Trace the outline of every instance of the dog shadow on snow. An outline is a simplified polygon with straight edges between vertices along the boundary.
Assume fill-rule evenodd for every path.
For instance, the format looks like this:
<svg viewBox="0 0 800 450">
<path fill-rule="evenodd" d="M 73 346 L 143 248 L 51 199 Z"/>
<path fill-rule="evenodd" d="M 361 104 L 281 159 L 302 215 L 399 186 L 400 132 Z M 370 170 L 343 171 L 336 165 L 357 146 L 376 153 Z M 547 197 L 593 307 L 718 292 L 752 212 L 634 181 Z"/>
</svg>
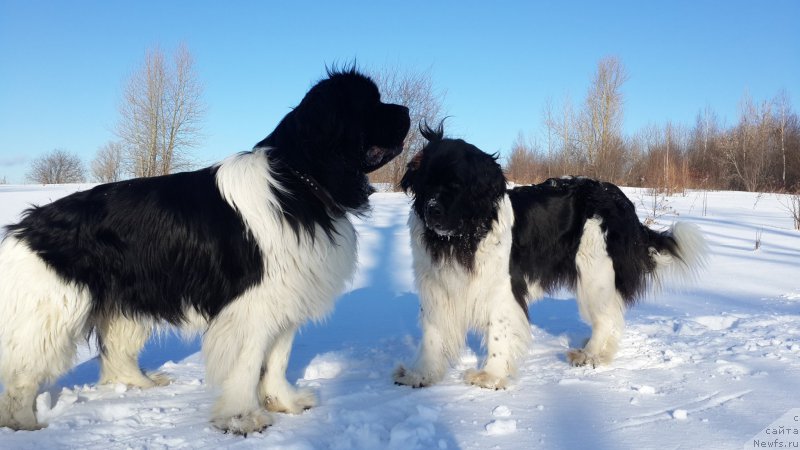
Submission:
<svg viewBox="0 0 800 450">
<path fill-rule="evenodd" d="M 367 270 L 365 286 L 348 292 L 338 299 L 333 313 L 321 323 L 309 323 L 302 327 L 296 336 L 286 377 L 291 380 L 303 377 L 303 372 L 315 356 L 352 347 L 376 347 L 384 340 L 410 336 L 418 340 L 421 335 L 418 324 L 419 300 L 416 293 L 396 291 L 393 287 L 395 274 L 398 264 L 394 260 L 395 239 L 402 234 L 405 224 L 395 224 L 389 227 L 374 229 L 380 232 L 379 248 L 373 255 L 375 259 L 374 264 Z M 565 292 L 562 298 L 545 297 L 529 305 L 529 322 L 551 336 L 566 335 L 570 348 L 581 348 L 591 334 L 591 328 L 580 320 L 576 301 Z M 173 330 L 153 335 L 140 355 L 140 366 L 146 371 L 156 370 L 168 362 L 179 362 L 201 350 L 201 337 L 186 340 Z M 99 362 L 96 356 L 76 366 L 69 372 L 61 377 L 50 390 L 96 383 L 99 378 Z M 478 356 L 483 354 L 480 336 L 475 333 L 468 333 L 467 344 Z"/>
<path fill-rule="evenodd" d="M 564 293 L 564 298 L 545 297 L 529 305 L 529 319 L 530 323 L 548 334 L 554 336 L 566 336 L 570 348 L 582 348 L 591 335 L 591 327 L 580 319 L 577 302 L 569 293 Z M 563 353 L 560 358 L 566 362 L 566 358 Z"/>
<path fill-rule="evenodd" d="M 201 341 L 200 336 L 190 339 L 186 339 L 178 335 L 175 331 L 171 330 L 154 334 L 148 341 L 140 355 L 139 363 L 142 369 L 147 372 L 156 370 L 168 362 L 179 362 L 187 357 L 200 351 Z M 76 385 L 96 384 L 100 376 L 99 357 L 95 356 L 90 359 L 76 366 L 61 378 L 49 389 L 58 391 L 63 387 L 71 388 Z M 92 348 L 96 347 L 92 337 L 89 342 Z"/>
<path fill-rule="evenodd" d="M 342 349 L 342 345 L 379 344 L 381 339 L 409 335 L 419 338 L 420 334 L 418 323 L 419 300 L 417 295 L 409 292 L 397 293 L 391 289 L 391 264 L 378 261 L 370 272 L 370 280 L 380 282 L 347 293 L 340 298 L 332 315 L 322 323 L 305 325 L 296 338 L 287 375 L 289 379 L 302 378 L 302 372 L 316 355 Z M 576 300 L 546 297 L 529 305 L 529 318 L 531 323 L 550 335 L 555 336 L 566 335 L 570 348 L 580 348 L 592 333 L 590 327 L 580 320 Z M 186 340 L 173 331 L 152 336 L 140 355 L 140 365 L 146 371 L 156 370 L 169 361 L 178 362 L 200 351 L 201 337 Z M 96 356 L 76 366 L 53 386 L 57 388 L 96 383 L 99 378 L 99 362 Z M 467 345 L 480 355 L 480 336 L 470 332 Z"/>
<path fill-rule="evenodd" d="M 411 261 L 398 261 L 396 255 L 397 241 L 408 234 L 403 216 L 403 221 L 396 220 L 386 226 L 370 228 L 369 233 L 378 233 L 374 250 L 370 253 L 371 266 L 360 273 L 363 285 L 344 294 L 337 300 L 334 311 L 327 319 L 318 323 L 309 323 L 302 327 L 296 337 L 287 374 L 289 380 L 302 377 L 304 370 L 315 356 L 333 351 L 345 350 L 349 348 L 368 349 L 381 346 L 381 341 L 392 340 L 410 334 L 419 336 L 418 327 L 419 300 L 415 293 L 403 292 L 396 280 L 398 270 L 411 270 Z"/>
</svg>

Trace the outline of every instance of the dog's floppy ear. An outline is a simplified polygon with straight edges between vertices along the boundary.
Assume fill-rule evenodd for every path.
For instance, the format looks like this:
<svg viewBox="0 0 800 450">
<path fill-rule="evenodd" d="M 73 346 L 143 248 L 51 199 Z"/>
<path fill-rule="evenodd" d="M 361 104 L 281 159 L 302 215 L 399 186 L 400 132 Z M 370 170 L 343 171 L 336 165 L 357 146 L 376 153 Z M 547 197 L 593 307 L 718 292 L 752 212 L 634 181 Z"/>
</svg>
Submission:
<svg viewBox="0 0 800 450">
<path fill-rule="evenodd" d="M 419 124 L 419 130 L 421 134 L 428 142 L 409 162 L 406 167 L 406 171 L 401 181 L 401 188 L 407 193 L 413 190 L 414 178 L 421 165 L 423 156 L 426 151 L 430 151 L 438 146 L 430 144 L 437 144 L 444 139 L 444 128 L 443 130 L 444 119 L 442 119 L 435 129 L 431 128 L 425 120 Z"/>
<path fill-rule="evenodd" d="M 411 189 L 413 185 L 414 179 L 418 170 L 420 167 L 424 149 L 417 152 L 415 156 L 409 162 L 406 167 L 406 171 L 402 177 L 400 185 L 404 192 L 408 193 Z"/>
</svg>

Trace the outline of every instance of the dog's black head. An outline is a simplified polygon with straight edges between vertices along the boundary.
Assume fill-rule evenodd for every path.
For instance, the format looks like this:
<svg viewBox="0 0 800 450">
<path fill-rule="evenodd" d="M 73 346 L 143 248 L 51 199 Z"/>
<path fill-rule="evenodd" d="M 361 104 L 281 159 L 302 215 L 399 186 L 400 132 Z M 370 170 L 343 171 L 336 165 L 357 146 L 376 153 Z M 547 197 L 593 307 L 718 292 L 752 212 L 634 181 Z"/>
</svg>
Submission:
<svg viewBox="0 0 800 450">
<path fill-rule="evenodd" d="M 337 187 L 355 176 L 361 184 L 365 179 L 364 175 L 383 166 L 400 153 L 410 125 L 408 108 L 400 105 L 383 103 L 377 86 L 370 78 L 353 69 L 341 71 L 329 71 L 328 78 L 322 80 L 310 89 L 297 107 L 285 117 L 275 131 L 255 147 L 274 147 L 272 153 L 293 168 L 311 176 L 331 191 L 337 201 Z"/>
<path fill-rule="evenodd" d="M 429 142 L 411 161 L 401 182 L 403 189 L 414 196 L 413 208 L 418 217 L 423 221 L 431 238 L 450 240 L 457 237 L 481 240 L 491 228 L 492 223 L 497 217 L 497 206 L 506 190 L 506 181 L 496 156 L 490 155 L 463 140 L 444 138 L 441 124 L 436 131 L 426 126 L 421 127 L 422 134 Z"/>
<path fill-rule="evenodd" d="M 367 208 L 369 196 L 373 191 L 366 174 L 381 167 L 400 153 L 410 125 L 408 109 L 404 106 L 382 102 L 376 84 L 368 77 L 352 69 L 328 71 L 328 76 L 310 89 L 297 107 L 284 117 L 276 129 L 254 147 L 268 147 L 273 170 L 284 189 L 275 192 L 285 216 L 296 232 L 302 227 L 313 236 L 316 226 L 321 226 L 331 236 L 332 218 L 348 212 L 361 212 Z"/>
</svg>

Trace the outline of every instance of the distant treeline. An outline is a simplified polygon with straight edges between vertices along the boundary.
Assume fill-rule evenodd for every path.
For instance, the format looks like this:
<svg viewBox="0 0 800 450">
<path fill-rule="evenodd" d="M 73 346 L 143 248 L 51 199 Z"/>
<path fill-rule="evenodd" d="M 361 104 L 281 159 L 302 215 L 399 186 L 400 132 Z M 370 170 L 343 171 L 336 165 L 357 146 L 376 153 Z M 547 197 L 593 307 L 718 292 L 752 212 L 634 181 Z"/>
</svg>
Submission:
<svg viewBox="0 0 800 450">
<path fill-rule="evenodd" d="M 722 126 L 712 108 L 707 107 L 700 111 L 693 125 L 672 124 L 648 127 L 631 136 L 624 135 L 621 130 L 623 101 L 620 89 L 627 77 L 620 61 L 615 58 L 605 58 L 599 62 L 597 72 L 583 104 L 576 109 L 566 100 L 557 111 L 548 101 L 543 110 L 543 137 L 531 141 L 520 134 L 505 161 L 505 167 L 509 180 L 519 183 L 536 183 L 550 177 L 566 175 L 586 175 L 628 186 L 654 188 L 669 192 L 688 188 L 728 190 L 800 192 L 800 123 L 786 91 L 781 91 L 772 99 L 757 102 L 747 95 L 740 100 L 738 122 L 731 126 Z"/>
</svg>

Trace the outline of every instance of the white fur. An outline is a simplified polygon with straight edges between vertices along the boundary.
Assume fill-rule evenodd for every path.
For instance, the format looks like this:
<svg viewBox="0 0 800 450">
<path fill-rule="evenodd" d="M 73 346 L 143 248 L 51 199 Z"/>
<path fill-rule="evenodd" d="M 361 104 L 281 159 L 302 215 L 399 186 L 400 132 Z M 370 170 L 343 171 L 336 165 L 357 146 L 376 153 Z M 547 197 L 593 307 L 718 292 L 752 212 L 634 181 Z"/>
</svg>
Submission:
<svg viewBox="0 0 800 450">
<path fill-rule="evenodd" d="M 706 266 L 709 252 L 707 243 L 697 225 L 684 222 L 676 222 L 670 228 L 669 232 L 678 244 L 679 259 L 669 254 L 659 253 L 651 249 L 653 257 L 657 264 L 656 275 L 657 287 L 668 282 L 672 286 L 684 286 L 696 281 L 699 277 L 701 269 Z"/>
<path fill-rule="evenodd" d="M 625 302 L 616 288 L 613 262 L 607 251 L 605 235 L 601 228 L 602 219 L 595 217 L 585 222 L 576 257 L 576 264 L 578 275 L 576 294 L 580 315 L 592 328 L 592 335 L 583 349 L 570 351 L 567 357 L 573 365 L 591 364 L 593 366 L 610 362 L 616 353 L 624 327 Z"/>
<path fill-rule="evenodd" d="M 625 301 L 616 288 L 613 263 L 607 252 L 606 237 L 601 228 L 602 219 L 595 217 L 585 223 L 576 258 L 578 277 L 576 296 L 581 317 L 592 327 L 592 335 L 583 348 L 570 350 L 567 356 L 570 363 L 575 366 L 608 364 L 613 360 L 624 330 Z M 667 253 L 660 253 L 651 247 L 650 253 L 656 264 L 653 290 L 657 290 L 666 281 L 683 285 L 694 280 L 705 265 L 707 254 L 707 245 L 700 231 L 695 225 L 678 222 L 673 225 L 669 232 L 677 242 L 679 253 L 677 257 Z"/>
<path fill-rule="evenodd" d="M 138 364 L 138 356 L 153 331 L 153 322 L 144 320 L 135 320 L 118 314 L 111 317 L 99 317 L 96 326 L 96 331 L 100 337 L 104 350 L 100 353 L 101 369 L 99 384 L 123 384 L 134 387 L 145 388 L 168 384 L 170 380 L 164 374 L 156 374 L 152 377 L 144 374 Z"/>
<path fill-rule="evenodd" d="M 91 305 L 87 289 L 66 283 L 23 243 L 12 236 L 6 236 L 0 245 L 0 336 L 0 380 L 6 389 L 0 399 L 0 426 L 10 426 L 16 429 L 35 429 L 40 427 L 36 420 L 34 409 L 34 402 L 40 385 L 53 380 L 71 367 L 76 351 L 75 342 L 87 333 L 86 325 Z"/>
<path fill-rule="evenodd" d="M 354 274 L 356 263 L 356 236 L 354 228 L 346 217 L 333 221 L 335 244 L 319 226 L 314 239 L 301 230 L 299 239 L 284 219 L 274 191 L 283 189 L 271 174 L 266 148 L 230 157 L 218 166 L 217 185 L 224 199 L 240 213 L 264 256 L 265 273 L 261 282 L 235 299 L 208 323 L 194 309 L 186 310 L 188 332 L 205 329 L 203 348 L 207 369 L 207 379 L 221 390 L 211 421 L 221 429 L 242 434 L 258 431 L 269 425 L 271 420 L 265 409 L 296 413 L 314 405 L 314 397 L 307 391 L 296 391 L 284 377 L 295 329 L 309 319 L 319 320 L 331 311 L 334 301 Z M 121 316 L 97 317 L 96 323 L 88 323 L 91 301 L 87 289 L 63 281 L 36 255 L 14 237 L 7 237 L 0 245 L 0 316 L 5 322 L 0 328 L 0 377 L 6 389 L 0 400 L 0 425 L 20 429 L 39 428 L 33 410 L 35 397 L 41 384 L 59 376 L 72 365 L 78 339 L 96 325 L 106 350 L 101 358 L 101 381 L 148 387 L 169 382 L 165 377 L 143 375 L 137 364 L 138 354 L 153 329 L 162 326 L 146 320 L 136 321 Z"/>
<path fill-rule="evenodd" d="M 412 210 L 409 219 L 414 270 L 421 303 L 420 317 L 423 335 L 416 359 L 411 368 L 399 367 L 393 376 L 396 382 L 417 387 L 430 385 L 441 380 L 448 366 L 459 354 L 469 330 L 482 331 L 487 352 L 487 358 L 481 370 L 466 373 L 467 382 L 489 388 L 504 388 L 508 377 L 516 373 L 516 362 L 526 351 L 531 339 L 530 329 L 526 316 L 512 295 L 509 271 L 509 261 L 512 238 L 511 231 L 515 219 L 508 195 L 500 200 L 497 220 L 488 234 L 479 244 L 475 256 L 474 271 L 470 272 L 457 263 L 449 261 L 434 262 L 426 249 L 424 239 L 425 224 Z"/>
<path fill-rule="evenodd" d="M 411 368 L 398 367 L 393 377 L 397 383 L 418 387 L 430 385 L 441 380 L 450 362 L 457 356 L 469 329 L 483 331 L 488 354 L 483 370 L 467 372 L 466 379 L 469 383 L 491 388 L 502 388 L 516 369 L 516 362 L 524 353 L 531 340 L 527 319 L 514 299 L 510 285 L 509 262 L 512 239 L 513 211 L 507 195 L 500 204 L 497 222 L 484 240 L 480 242 L 475 258 L 475 271 L 469 272 L 456 262 L 433 262 L 425 246 L 424 235 L 425 225 L 412 209 L 409 220 L 414 268 L 421 304 L 422 339 L 416 360 Z M 592 336 L 583 348 L 568 351 L 568 359 L 572 365 L 596 365 L 612 362 L 624 330 L 625 301 L 616 288 L 613 262 L 607 251 L 606 237 L 601 227 L 602 218 L 594 217 L 585 222 L 575 261 L 578 274 L 576 293 L 580 315 L 592 328 Z M 691 281 L 705 264 L 707 245 L 697 226 L 677 222 L 670 231 L 678 245 L 678 257 L 650 250 L 656 264 L 656 281 L 665 278 L 675 278 L 682 282 Z M 536 301 L 544 295 L 544 290 L 538 282 L 528 280 L 528 302 Z"/>
<path fill-rule="evenodd" d="M 343 217 L 333 222 L 337 243 L 330 242 L 322 229 L 317 227 L 315 239 L 302 232 L 299 239 L 284 220 L 272 190 L 282 189 L 269 170 L 267 153 L 264 149 L 231 157 L 222 163 L 217 173 L 217 181 L 224 198 L 241 213 L 247 226 L 264 254 L 265 274 L 262 283 L 250 289 L 229 305 L 210 323 L 203 345 L 209 382 L 221 388 L 221 394 L 214 408 L 214 424 L 243 434 L 253 430 L 237 429 L 241 417 L 259 416 L 268 399 L 277 399 L 285 411 L 298 412 L 314 404 L 308 393 L 296 393 L 285 378 L 285 370 L 294 330 L 309 319 L 319 320 L 329 313 L 336 297 L 343 291 L 346 283 L 353 275 L 356 264 L 356 233 L 350 221 Z M 265 381 L 258 381 L 262 367 L 266 367 Z M 276 367 L 269 367 L 271 361 Z"/>
<path fill-rule="evenodd" d="M 271 411 L 297 414 L 315 405 L 316 401 L 312 391 L 305 389 L 295 390 L 288 382 L 285 377 L 285 372 L 294 335 L 296 329 L 290 329 L 285 331 L 275 339 L 265 365 L 265 372 L 259 385 L 259 391 L 260 401 Z"/>
</svg>

